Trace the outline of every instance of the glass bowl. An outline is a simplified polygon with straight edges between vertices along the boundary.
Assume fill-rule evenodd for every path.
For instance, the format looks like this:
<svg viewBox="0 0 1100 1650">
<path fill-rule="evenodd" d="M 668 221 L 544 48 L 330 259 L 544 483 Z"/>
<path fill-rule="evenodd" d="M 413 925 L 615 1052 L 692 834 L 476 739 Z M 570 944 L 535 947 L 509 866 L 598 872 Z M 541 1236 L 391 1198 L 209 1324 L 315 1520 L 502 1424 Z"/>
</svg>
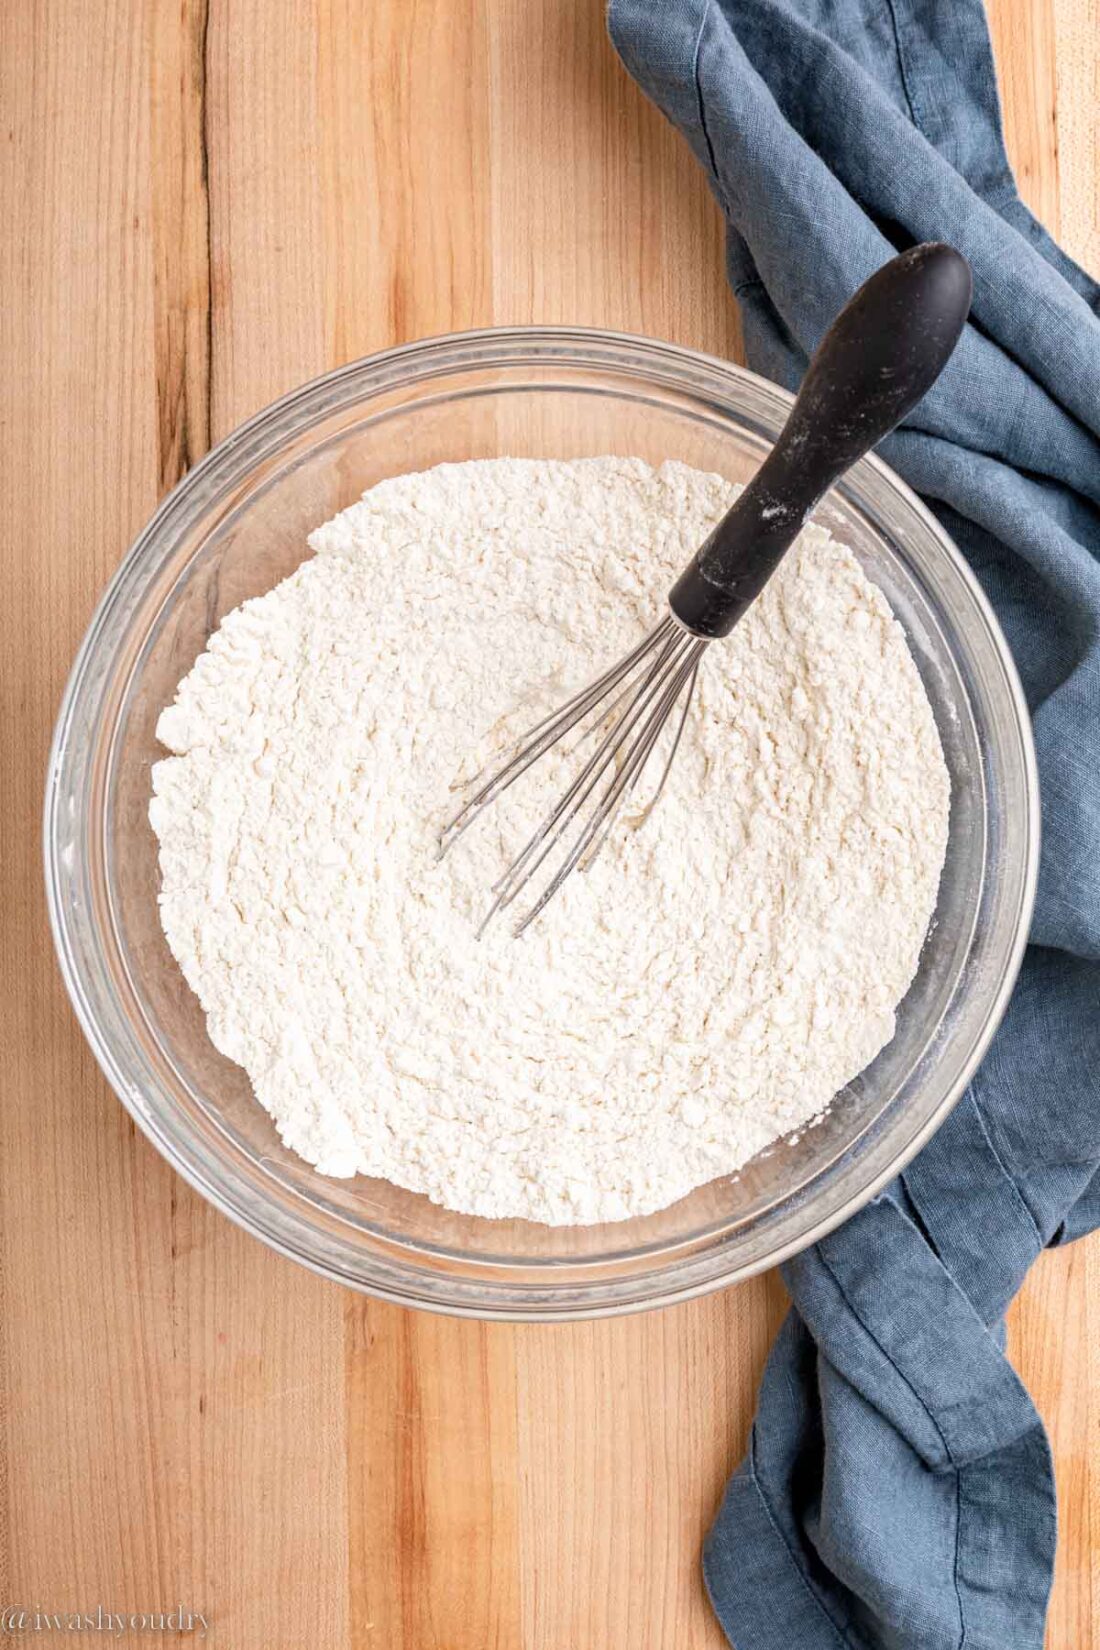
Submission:
<svg viewBox="0 0 1100 1650">
<path fill-rule="evenodd" d="M 683 1300 L 768 1267 L 808 1244 L 854 1212 L 903 1166 L 955 1103 L 986 1047 L 1007 1001 L 1025 942 L 1036 877 L 1038 812 L 1034 756 L 1020 684 L 993 615 L 956 549 L 914 495 L 877 459 L 860 463 L 818 513 L 859 557 L 903 624 L 937 718 L 953 786 L 949 848 L 934 922 L 890 1046 L 840 1095 L 823 1122 L 656 1215 L 598 1227 L 556 1228 L 459 1216 L 382 1180 L 327 1180 L 284 1149 L 242 1072 L 216 1052 L 158 925 L 156 844 L 147 818 L 157 716 L 225 613 L 288 575 L 307 553 L 306 534 L 384 477 L 449 461 L 492 456 L 637 455 L 654 463 L 670 457 L 743 481 L 754 471 L 786 417 L 791 398 L 752 374 L 711 357 L 645 339 L 579 329 L 497 329 L 410 344 L 341 369 L 286 396 L 225 439 L 165 500 L 114 577 L 88 630 L 63 698 L 48 770 L 44 850 L 51 923 L 65 981 L 96 1059 L 135 1120 L 178 1171 L 221 1210 L 278 1250 L 332 1278 L 397 1302 L 467 1315 L 545 1320 L 614 1313 Z"/>
</svg>

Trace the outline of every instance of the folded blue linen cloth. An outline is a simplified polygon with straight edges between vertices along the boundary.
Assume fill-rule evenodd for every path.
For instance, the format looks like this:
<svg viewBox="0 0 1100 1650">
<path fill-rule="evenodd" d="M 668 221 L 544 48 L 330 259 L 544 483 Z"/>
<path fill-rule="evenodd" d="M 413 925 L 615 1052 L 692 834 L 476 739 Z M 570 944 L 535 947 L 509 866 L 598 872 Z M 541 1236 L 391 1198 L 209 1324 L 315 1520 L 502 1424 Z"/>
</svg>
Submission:
<svg viewBox="0 0 1100 1650">
<path fill-rule="evenodd" d="M 1038 1252 L 1100 1225 L 1100 289 L 1054 243 L 1020 201 L 1004 151 L 990 43 L 979 0 L 610 0 L 609 32 L 630 73 L 689 141 L 728 220 L 728 277 L 741 307 L 749 366 L 793 389 L 827 323 L 865 278 L 897 250 L 921 240 L 949 240 L 969 257 L 976 281 L 972 321 L 942 381 L 880 451 L 936 512 L 980 578 L 1012 646 L 1034 717 L 1045 837 L 1032 939 L 1008 1014 L 978 1075 L 949 1119 L 901 1177 L 848 1223 L 784 1267 L 794 1306 L 767 1365 L 747 1457 L 731 1481 L 705 1549 L 704 1570 L 715 1609 L 736 1650 L 1040 1650 L 1057 1531 L 1050 1452 L 1039 1416 L 1004 1354 L 1003 1314 Z"/>
</svg>

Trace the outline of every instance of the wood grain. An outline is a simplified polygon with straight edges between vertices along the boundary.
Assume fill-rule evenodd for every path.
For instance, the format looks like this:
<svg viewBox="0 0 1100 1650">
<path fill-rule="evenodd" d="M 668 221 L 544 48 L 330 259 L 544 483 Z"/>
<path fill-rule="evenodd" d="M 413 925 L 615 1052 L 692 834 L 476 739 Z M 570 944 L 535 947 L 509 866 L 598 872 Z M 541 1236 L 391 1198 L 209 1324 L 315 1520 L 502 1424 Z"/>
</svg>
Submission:
<svg viewBox="0 0 1100 1650">
<path fill-rule="evenodd" d="M 339 361 L 416 335 L 495 322 L 566 320 L 628 328 L 734 355 L 739 322 L 722 277 L 722 226 L 693 160 L 625 76 L 605 41 L 599 0 L 28 0 L 24 0 L 0 9 L 0 187 L 4 203 L 0 479 L 5 508 L 7 622 L 0 632 L 0 1087 L 0 1600 L 57 1609 L 194 1607 L 213 1618 L 209 1642 L 226 1650 L 359 1650 L 716 1650 L 724 1642 L 702 1595 L 696 1552 L 728 1471 L 743 1447 L 762 1361 L 784 1307 L 775 1277 L 648 1318 L 547 1329 L 440 1321 L 353 1297 L 269 1254 L 214 1213 L 162 1164 L 106 1089 L 71 1018 L 46 937 L 37 834 L 45 751 L 62 681 L 96 596 L 158 497 L 216 439 L 275 394 Z M 1100 1242 L 1044 1257 L 1010 1316 L 1010 1350 L 1050 1424 L 1063 1522 L 1049 1650 L 1100 1643 Z M 1007 133 L 1027 199 L 1084 262 L 1099 264 L 1100 0 L 994 0 L 991 19 L 1005 96 Z"/>
</svg>

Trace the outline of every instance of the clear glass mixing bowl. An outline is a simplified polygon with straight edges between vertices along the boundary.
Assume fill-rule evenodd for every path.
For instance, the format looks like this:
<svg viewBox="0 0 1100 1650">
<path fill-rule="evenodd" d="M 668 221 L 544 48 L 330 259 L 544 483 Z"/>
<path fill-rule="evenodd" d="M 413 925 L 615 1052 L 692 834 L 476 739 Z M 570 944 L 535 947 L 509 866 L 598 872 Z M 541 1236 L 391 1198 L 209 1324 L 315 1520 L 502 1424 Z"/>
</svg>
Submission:
<svg viewBox="0 0 1100 1650">
<path fill-rule="evenodd" d="M 688 1298 L 769 1266 L 820 1236 L 868 1200 L 924 1142 L 960 1094 L 1000 1019 L 1025 943 L 1036 874 L 1038 814 L 1034 756 L 1020 684 L 993 616 L 956 550 L 915 496 L 879 461 L 863 461 L 825 503 L 820 515 L 859 556 L 904 625 L 937 718 L 953 784 L 950 842 L 936 916 L 892 1043 L 840 1096 L 823 1123 L 658 1214 L 604 1227 L 561 1229 L 459 1216 L 381 1180 L 326 1180 L 285 1150 L 241 1071 L 216 1053 L 158 926 L 156 845 L 147 819 L 156 717 L 224 614 L 288 575 L 306 554 L 306 534 L 385 476 L 470 457 L 638 455 L 655 463 L 670 457 L 741 480 L 751 475 L 786 417 L 790 398 L 766 382 L 714 358 L 640 338 L 569 329 L 503 329 L 444 338 L 402 347 L 332 373 L 267 408 L 216 448 L 163 503 L 110 584 L 84 640 L 63 699 L 49 766 L 45 820 L 46 871 L 52 926 L 66 986 L 95 1055 L 132 1116 L 173 1165 L 220 1209 L 277 1249 L 335 1279 L 403 1303 L 464 1314 L 548 1320 L 619 1312 Z"/>
</svg>

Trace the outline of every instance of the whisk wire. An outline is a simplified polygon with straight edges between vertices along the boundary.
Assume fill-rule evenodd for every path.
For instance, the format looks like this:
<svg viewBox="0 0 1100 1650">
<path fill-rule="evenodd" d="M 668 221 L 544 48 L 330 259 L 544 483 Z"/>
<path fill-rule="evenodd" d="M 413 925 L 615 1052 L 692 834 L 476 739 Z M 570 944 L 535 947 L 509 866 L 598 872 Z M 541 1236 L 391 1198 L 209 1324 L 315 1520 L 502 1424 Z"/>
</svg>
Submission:
<svg viewBox="0 0 1100 1650">
<path fill-rule="evenodd" d="M 633 696 L 619 720 L 615 722 L 591 757 L 494 886 L 496 897 L 482 926 L 482 932 L 497 911 L 508 906 L 550 855 L 568 824 L 581 809 L 651 701 L 660 691 L 662 675 L 671 655 L 683 656 L 691 639 L 671 633 L 645 672 L 632 684 Z M 533 863 L 527 863 L 542 845 Z"/>
<path fill-rule="evenodd" d="M 508 882 L 519 869 L 530 853 L 549 834 L 575 797 L 579 808 L 586 800 L 598 778 L 614 758 L 637 713 L 644 709 L 648 690 L 676 642 L 669 637 L 643 673 L 632 681 L 624 692 L 618 694 L 603 716 L 594 724 L 597 730 L 605 725 L 623 701 L 629 698 L 630 702 L 618 720 L 610 723 L 604 738 L 550 813 L 541 823 L 521 852 L 494 886 L 499 887 Z"/>
<path fill-rule="evenodd" d="M 689 676 L 675 732 L 656 788 L 640 815 L 630 822 L 632 830 L 640 830 L 651 816 L 662 794 L 677 753 L 689 715 L 696 685 L 701 654 L 701 649 Z M 643 770 L 639 770 L 613 813 L 609 813 L 590 849 L 579 862 L 578 869 L 582 872 L 588 871 L 600 852 L 610 833 L 618 813 L 639 782 Z"/>
<path fill-rule="evenodd" d="M 595 749 L 491 889 L 493 900 L 478 931 L 480 938 L 495 917 L 517 899 L 557 851 L 611 769 L 615 769 L 540 895 L 512 931 L 518 936 L 534 921 L 575 868 L 587 870 L 603 847 L 625 801 L 637 785 L 678 701 L 683 698 L 671 746 L 655 791 L 636 824 L 640 826 L 649 817 L 664 788 L 684 732 L 702 655 L 708 643 L 685 630 L 668 614 L 640 643 L 606 672 L 528 730 L 501 761 L 482 769 L 467 786 L 467 799 L 439 835 L 440 858 L 485 809 L 573 730 L 582 729 L 577 744 L 596 738 Z"/>
<path fill-rule="evenodd" d="M 469 784 L 474 785 L 488 770 L 489 778 L 466 801 L 440 834 L 439 853 L 440 858 L 489 805 L 597 706 L 607 693 L 633 672 L 652 651 L 682 632 L 672 619 L 666 616 L 637 646 L 600 677 L 526 731 L 519 744 L 504 763 L 483 768 Z M 597 728 L 609 711 L 605 711 L 595 724 Z"/>
<path fill-rule="evenodd" d="M 579 863 L 604 823 L 612 818 L 620 800 L 640 775 L 667 719 L 685 685 L 697 668 L 706 643 L 692 638 L 677 657 L 672 676 L 659 697 L 655 712 L 639 729 L 616 776 L 601 799 L 561 865 L 529 911 L 513 928 L 516 938 L 536 919 Z M 527 885 L 537 867 L 532 867 L 511 895 L 512 899 Z"/>
</svg>

